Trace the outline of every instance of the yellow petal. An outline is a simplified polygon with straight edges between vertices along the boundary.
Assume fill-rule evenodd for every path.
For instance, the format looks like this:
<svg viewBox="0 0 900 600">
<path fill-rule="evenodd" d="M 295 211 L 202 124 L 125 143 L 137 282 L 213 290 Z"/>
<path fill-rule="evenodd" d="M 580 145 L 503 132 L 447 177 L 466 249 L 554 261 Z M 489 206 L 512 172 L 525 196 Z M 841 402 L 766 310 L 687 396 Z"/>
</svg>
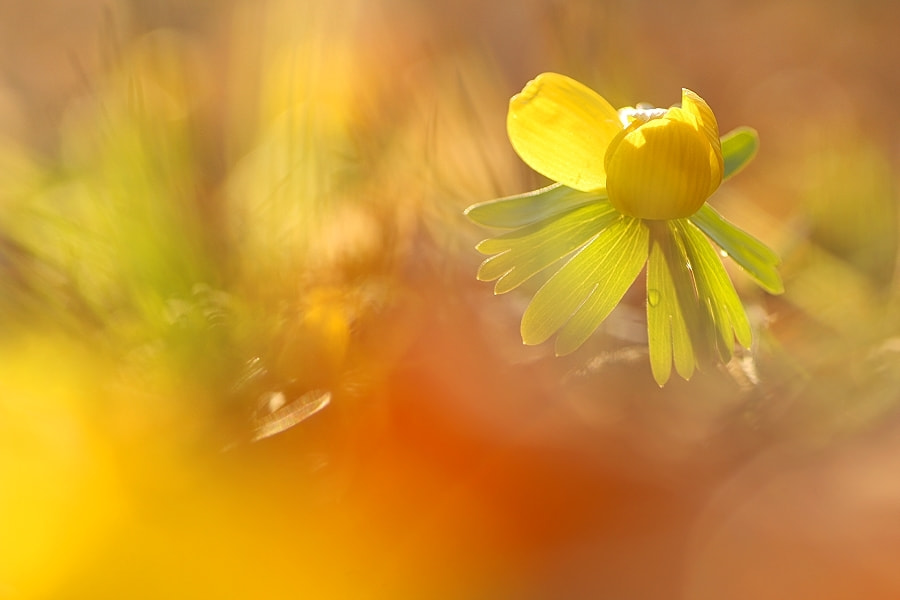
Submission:
<svg viewBox="0 0 900 600">
<path fill-rule="evenodd" d="M 712 173 L 710 195 L 715 191 L 721 182 L 724 165 L 719 132 L 717 121 L 714 114 L 706 102 L 698 94 L 686 88 L 682 88 L 682 111 L 692 116 L 696 121 L 699 130 L 703 132 L 709 141 L 711 150 L 710 161 Z"/>
<path fill-rule="evenodd" d="M 710 157 L 713 152 L 707 136 L 698 130 L 696 125 L 678 114 L 678 109 L 670 109 L 676 118 L 665 117 L 652 120 L 633 129 L 610 145 L 606 162 L 608 196 L 613 206 L 622 213 L 645 219 L 670 219 L 690 216 L 700 208 L 721 180 L 721 169 L 715 169 Z"/>
<path fill-rule="evenodd" d="M 719 140 L 719 132 L 716 117 L 706 102 L 698 95 L 694 92 L 686 88 L 682 88 L 682 110 L 692 115 L 697 121 L 701 128 L 706 134 L 711 143 Z"/>
<path fill-rule="evenodd" d="M 508 134 L 513 147 L 523 161 L 540 174 L 569 187 L 582 191 L 590 191 L 603 188 L 606 182 L 604 158 L 608 144 L 623 129 L 617 111 L 597 93 L 571 78 L 555 73 L 543 73 L 528 83 L 522 91 L 511 99 L 507 122 Z"/>
</svg>

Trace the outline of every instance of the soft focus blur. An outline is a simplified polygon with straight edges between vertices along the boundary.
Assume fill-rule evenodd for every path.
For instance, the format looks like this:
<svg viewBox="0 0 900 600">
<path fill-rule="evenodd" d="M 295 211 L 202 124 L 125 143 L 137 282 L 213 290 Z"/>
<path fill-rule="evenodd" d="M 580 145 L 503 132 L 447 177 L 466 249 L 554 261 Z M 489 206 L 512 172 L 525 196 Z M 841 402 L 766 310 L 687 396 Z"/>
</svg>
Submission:
<svg viewBox="0 0 900 600">
<path fill-rule="evenodd" d="M 900 598 L 900 291 L 897 286 L 899 121 L 890 107 L 900 93 L 900 4 L 851 0 L 556 1 L 290 0 L 3 0 L 0 4 L 0 599 L 117 598 L 422 598 L 833 599 Z M 785 296 L 768 297 L 728 263 L 755 326 L 755 345 L 726 366 L 707 365 L 688 382 L 674 380 L 659 390 L 649 373 L 640 284 L 580 352 L 558 359 L 547 346 L 523 347 L 517 326 L 529 292 L 496 297 L 474 278 L 480 232 L 460 215 L 466 205 L 545 184 L 518 160 L 505 137 L 506 101 L 532 77 L 548 69 L 577 77 L 619 106 L 643 101 L 667 107 L 689 86 L 711 103 L 723 132 L 744 124 L 759 129 L 759 157 L 711 199 L 723 214 L 776 249 L 784 259 Z M 296 416 L 262 436 L 260 426 L 285 413 Z"/>
</svg>

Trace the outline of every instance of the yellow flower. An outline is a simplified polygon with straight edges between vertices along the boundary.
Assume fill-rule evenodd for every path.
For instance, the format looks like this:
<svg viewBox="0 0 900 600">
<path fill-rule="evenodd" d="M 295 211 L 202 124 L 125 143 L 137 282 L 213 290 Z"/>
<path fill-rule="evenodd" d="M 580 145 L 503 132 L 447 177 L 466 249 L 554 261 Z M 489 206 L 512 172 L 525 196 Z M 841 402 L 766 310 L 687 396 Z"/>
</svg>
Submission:
<svg viewBox="0 0 900 600">
<path fill-rule="evenodd" d="M 643 219 L 664 220 L 688 217 L 698 211 L 722 182 L 724 167 L 717 122 L 711 109 L 698 94 L 683 88 L 681 105 L 666 109 L 627 108 L 617 111 L 600 95 L 577 81 L 557 73 L 543 73 L 528 83 L 522 91 L 511 99 L 507 122 L 510 141 L 521 158 L 537 172 L 568 187 L 587 192 L 606 190 L 610 202 L 620 213 Z"/>
<path fill-rule="evenodd" d="M 652 375 L 660 386 L 669 379 L 673 365 L 677 373 L 688 380 L 701 362 L 716 357 L 727 363 L 733 355 L 735 342 L 750 348 L 752 337 L 750 322 L 719 255 L 729 256 L 765 290 L 776 295 L 784 290 L 777 268 L 779 257 L 764 244 L 725 220 L 706 201 L 723 181 L 749 164 L 760 144 L 755 130 L 740 127 L 719 138 L 717 120 L 708 105 L 696 94 L 684 88 L 681 105 L 666 109 L 627 107 L 617 111 L 605 99 L 576 81 L 556 73 L 544 73 L 527 84 L 521 93 L 511 98 L 507 124 L 511 145 L 529 166 L 557 182 L 541 189 L 472 205 L 464 212 L 474 223 L 505 231 L 476 245 L 478 251 L 488 256 L 477 271 L 479 280 L 496 281 L 495 293 L 508 293 L 541 272 L 544 277 L 521 318 L 522 342 L 539 345 L 554 335 L 557 356 L 576 351 L 613 311 L 642 271 L 646 271 L 648 350 Z M 721 249 L 717 254 L 710 241 Z"/>
</svg>

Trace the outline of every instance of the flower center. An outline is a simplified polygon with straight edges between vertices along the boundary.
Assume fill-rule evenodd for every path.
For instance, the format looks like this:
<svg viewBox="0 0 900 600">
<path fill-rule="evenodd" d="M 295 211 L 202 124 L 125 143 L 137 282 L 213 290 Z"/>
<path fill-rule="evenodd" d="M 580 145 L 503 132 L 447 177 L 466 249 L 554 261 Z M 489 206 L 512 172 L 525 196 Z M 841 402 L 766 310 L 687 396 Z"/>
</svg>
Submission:
<svg viewBox="0 0 900 600">
<path fill-rule="evenodd" d="M 626 107 L 619 109 L 618 114 L 623 126 L 627 127 L 635 121 L 640 121 L 645 123 L 651 120 L 665 116 L 668 111 L 668 109 L 654 107 L 648 104 L 641 103 L 634 107 Z"/>
</svg>

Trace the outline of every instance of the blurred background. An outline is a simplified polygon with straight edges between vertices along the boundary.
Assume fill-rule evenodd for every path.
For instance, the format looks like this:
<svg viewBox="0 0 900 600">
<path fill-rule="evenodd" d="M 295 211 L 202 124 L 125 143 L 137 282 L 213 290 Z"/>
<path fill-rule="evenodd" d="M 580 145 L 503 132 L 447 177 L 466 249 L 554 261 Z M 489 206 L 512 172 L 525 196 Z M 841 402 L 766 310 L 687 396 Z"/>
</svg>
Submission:
<svg viewBox="0 0 900 600">
<path fill-rule="evenodd" d="M 889 106 L 900 93 L 900 10 L 895 3 L 857 0 L 659 1 L 192 0 L 0 1 L 0 599 L 115 598 L 804 598 L 895 598 L 900 596 L 900 319 L 896 276 L 900 121 Z M 758 128 L 762 147 L 756 160 L 710 200 L 720 212 L 779 251 L 787 293 L 770 298 L 728 263 L 755 327 L 755 345 L 726 366 L 707 365 L 691 379 L 658 388 L 650 375 L 643 330 L 643 292 L 638 288 L 579 352 L 559 359 L 546 346 L 522 347 L 517 327 L 529 292 L 493 297 L 491 284 L 477 283 L 475 243 L 490 234 L 464 221 L 464 206 L 546 184 L 518 160 L 505 137 L 506 101 L 534 76 L 549 69 L 576 77 L 620 107 L 643 101 L 667 107 L 689 86 L 711 103 L 723 132 L 743 124 Z"/>
</svg>

